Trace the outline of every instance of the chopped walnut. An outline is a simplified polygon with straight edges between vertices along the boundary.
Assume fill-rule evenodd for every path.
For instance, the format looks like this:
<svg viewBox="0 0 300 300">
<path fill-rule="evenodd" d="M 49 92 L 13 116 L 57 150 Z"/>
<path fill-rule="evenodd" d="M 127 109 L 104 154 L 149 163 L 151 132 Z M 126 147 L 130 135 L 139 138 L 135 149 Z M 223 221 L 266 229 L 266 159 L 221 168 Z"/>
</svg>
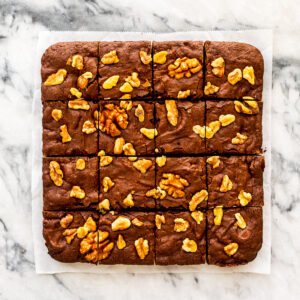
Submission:
<svg viewBox="0 0 300 300">
<path fill-rule="evenodd" d="M 132 108 L 132 101 L 120 101 L 120 107 L 128 111 L 130 111 Z"/>
<path fill-rule="evenodd" d="M 214 224 L 217 226 L 221 225 L 222 220 L 223 216 L 223 210 L 222 206 L 218 206 L 214 208 L 213 213 L 215 217 L 214 220 Z"/>
<path fill-rule="evenodd" d="M 185 238 L 183 241 L 182 249 L 186 252 L 196 252 L 197 250 L 197 243 L 193 240 L 188 239 L 190 238 Z"/>
<path fill-rule="evenodd" d="M 133 164 L 133 166 L 143 174 L 145 174 L 150 167 L 152 166 L 152 160 L 144 159 L 140 159 L 136 161 Z"/>
<path fill-rule="evenodd" d="M 204 93 L 205 95 L 209 95 L 217 93 L 219 91 L 219 87 L 216 86 L 211 84 L 211 82 L 207 82 L 207 83 L 204 89 Z"/>
<path fill-rule="evenodd" d="M 140 227 L 144 225 L 144 223 L 137 218 L 135 218 L 132 220 L 132 224 L 138 227 Z"/>
<path fill-rule="evenodd" d="M 146 196 L 149 197 L 153 197 L 155 199 L 161 199 L 161 200 L 165 198 L 166 194 L 166 191 L 163 190 L 159 187 L 158 186 L 156 190 L 155 188 L 150 190 L 146 192 Z"/>
<path fill-rule="evenodd" d="M 187 221 L 182 218 L 176 218 L 175 220 L 174 218 L 174 223 L 175 223 L 174 227 L 174 231 L 177 232 L 185 232 L 189 227 L 190 226 L 188 221 Z"/>
<path fill-rule="evenodd" d="M 168 74 L 171 78 L 175 77 L 175 79 L 180 79 L 184 77 L 184 76 L 188 78 L 192 76 L 192 74 L 198 73 L 202 68 L 201 64 L 197 58 L 192 58 L 190 59 L 186 57 L 182 58 L 177 58 L 176 61 L 168 66 Z"/>
<path fill-rule="evenodd" d="M 94 124 L 94 123 L 89 120 L 85 121 L 82 128 L 82 132 L 86 133 L 87 134 L 91 134 L 95 132 L 96 132 L 97 129 L 96 128 Z"/>
<path fill-rule="evenodd" d="M 219 166 L 221 161 L 220 160 L 219 156 L 212 156 L 208 158 L 207 158 L 206 162 L 210 164 L 211 166 L 212 164 L 213 169 L 218 167 Z"/>
<path fill-rule="evenodd" d="M 235 224 L 236 225 L 242 229 L 245 229 L 246 227 L 246 223 L 244 219 L 240 213 L 235 213 L 235 217 L 237 221 Z"/>
<path fill-rule="evenodd" d="M 164 215 L 160 215 L 156 214 L 155 219 L 156 228 L 159 229 L 161 229 L 161 225 L 164 224 L 165 224 L 165 219 Z"/>
<path fill-rule="evenodd" d="M 141 127 L 140 132 L 149 139 L 154 139 L 155 135 L 156 137 L 158 133 L 157 132 L 156 128 L 154 129 L 142 128 Z"/>
<path fill-rule="evenodd" d="M 82 189 L 78 186 L 73 186 L 71 191 L 70 193 L 70 197 L 72 197 L 76 198 L 81 199 L 85 198 L 85 193 L 83 189 Z"/>
<path fill-rule="evenodd" d="M 236 243 L 231 243 L 226 246 L 224 248 L 225 253 L 229 256 L 231 256 L 235 254 L 237 252 L 238 248 L 238 244 Z"/>
<path fill-rule="evenodd" d="M 167 112 L 167 118 L 169 122 L 172 126 L 176 126 L 178 122 L 178 111 L 176 103 L 174 100 L 166 100 L 165 103 L 166 108 Z"/>
<path fill-rule="evenodd" d="M 121 96 L 120 99 L 124 100 L 128 100 L 131 99 L 131 95 L 129 94 L 125 94 Z"/>
<path fill-rule="evenodd" d="M 252 197 L 251 193 L 247 193 L 243 190 L 241 190 L 238 197 L 239 200 L 241 205 L 244 206 L 246 206 L 252 199 Z"/>
<path fill-rule="evenodd" d="M 190 96 L 191 92 L 190 90 L 187 90 L 183 91 L 179 91 L 177 97 L 179 99 L 185 99 Z"/>
<path fill-rule="evenodd" d="M 72 243 L 71 242 L 74 238 L 77 232 L 77 229 L 75 228 L 71 229 L 67 229 L 63 232 L 63 236 L 65 236 L 65 238 L 68 244 Z"/>
<path fill-rule="evenodd" d="M 140 58 L 143 64 L 149 64 L 152 60 L 151 55 L 148 55 L 147 52 L 143 51 L 141 51 L 139 52 Z"/>
<path fill-rule="evenodd" d="M 108 199 L 105 199 L 99 203 L 98 206 L 98 210 L 103 214 L 104 214 L 108 211 L 110 210 L 110 203 Z"/>
<path fill-rule="evenodd" d="M 138 88 L 140 85 L 140 81 L 138 77 L 138 73 L 137 72 L 133 72 L 130 77 L 129 75 L 125 80 L 127 82 L 132 86 L 130 87 L 133 87 Z"/>
<path fill-rule="evenodd" d="M 111 226 L 112 226 L 112 231 L 115 231 L 124 230 L 130 227 L 131 225 L 131 223 L 129 219 L 125 217 L 121 216 L 120 216 L 116 219 L 115 219 Z"/>
<path fill-rule="evenodd" d="M 105 156 L 105 151 L 104 150 L 100 150 L 98 153 L 99 158 L 100 157 Z"/>
<path fill-rule="evenodd" d="M 145 88 L 152 86 L 151 85 L 149 81 L 148 80 L 147 78 L 146 81 L 141 85 Z"/>
<path fill-rule="evenodd" d="M 189 203 L 189 210 L 191 211 L 195 211 L 197 207 L 202 201 L 206 201 L 208 198 L 208 192 L 204 189 L 199 192 L 195 193 L 192 197 L 191 201 Z"/>
<path fill-rule="evenodd" d="M 62 117 L 62 111 L 59 109 L 53 109 L 51 115 L 52 117 L 55 121 L 59 121 Z"/>
<path fill-rule="evenodd" d="M 98 260 L 100 261 L 106 259 L 110 254 L 114 246 L 114 243 L 109 241 L 109 234 L 108 232 L 100 231 L 100 230 L 98 231 L 99 237 L 99 243 L 98 247 L 99 251 L 99 255 Z"/>
<path fill-rule="evenodd" d="M 103 167 L 109 165 L 111 163 L 112 163 L 113 158 L 111 156 L 107 156 L 103 155 L 105 156 L 100 156 L 100 167 Z"/>
<path fill-rule="evenodd" d="M 121 138 L 117 138 L 115 141 L 114 150 L 114 154 L 122 154 L 123 150 L 123 146 L 125 145 L 125 141 L 124 138 L 120 137 Z"/>
<path fill-rule="evenodd" d="M 206 126 L 195 125 L 194 127 L 193 125 L 193 132 L 197 134 L 202 138 L 205 138 Z"/>
<path fill-rule="evenodd" d="M 112 76 L 105 80 L 102 86 L 105 90 L 111 89 L 117 85 L 119 78 L 119 76 L 117 75 L 113 75 L 115 76 Z"/>
<path fill-rule="evenodd" d="M 85 160 L 83 159 L 77 159 L 76 164 L 76 169 L 80 170 L 84 170 L 85 168 Z"/>
<path fill-rule="evenodd" d="M 257 101 L 248 101 L 246 100 L 242 102 L 240 101 L 234 101 L 235 109 L 238 113 L 252 114 L 256 114 L 259 113 L 259 109 Z"/>
<path fill-rule="evenodd" d="M 232 138 L 232 144 L 244 144 L 246 141 L 248 137 L 247 136 L 240 133 L 237 133 L 236 137 Z"/>
<path fill-rule="evenodd" d="M 219 116 L 219 120 L 221 123 L 223 127 L 227 126 L 234 122 L 235 120 L 235 116 L 231 114 L 226 114 L 228 115 L 221 115 Z"/>
<path fill-rule="evenodd" d="M 166 51 L 161 51 L 159 52 L 155 54 L 154 53 L 153 59 L 154 63 L 160 64 L 164 64 L 166 62 L 166 58 L 168 54 L 168 52 Z"/>
<path fill-rule="evenodd" d="M 209 123 L 208 127 L 206 127 L 206 137 L 209 139 L 213 137 L 216 132 L 218 132 L 221 127 L 221 122 L 219 121 L 214 121 Z"/>
<path fill-rule="evenodd" d="M 149 249 L 148 240 L 141 238 L 139 238 L 139 239 L 135 241 L 135 247 L 138 255 L 141 260 L 142 260 L 148 255 L 149 251 Z"/>
<path fill-rule="evenodd" d="M 133 157 L 129 157 L 129 160 L 134 161 L 138 158 L 133 155 L 136 155 L 136 152 L 132 144 L 130 143 L 126 143 L 123 147 L 124 154 L 127 156 L 131 156 Z"/>
<path fill-rule="evenodd" d="M 81 254 L 85 254 L 85 258 L 87 261 L 91 261 L 95 263 L 97 262 L 98 258 L 98 253 L 97 236 L 97 232 L 91 232 L 81 241 L 80 246 L 80 252 Z"/>
<path fill-rule="evenodd" d="M 218 57 L 218 58 L 213 61 L 212 61 L 211 65 L 213 68 L 212 67 L 212 72 L 215 76 L 220 77 L 222 77 L 224 75 L 225 69 L 225 62 L 223 58 L 222 57 Z"/>
<path fill-rule="evenodd" d="M 134 205 L 133 197 L 134 191 L 130 192 L 132 193 L 129 193 L 123 201 L 123 204 L 127 207 L 133 207 Z"/>
<path fill-rule="evenodd" d="M 102 58 L 101 57 L 101 62 L 104 64 L 115 64 L 119 62 L 119 59 L 117 55 L 116 50 L 113 50 L 108 53 L 104 54 Z"/>
<path fill-rule="evenodd" d="M 200 225 L 200 224 L 203 220 L 204 219 L 203 214 L 201 211 L 193 211 L 191 214 L 192 218 L 195 220 L 198 225 Z"/>
<path fill-rule="evenodd" d="M 61 127 L 60 125 L 60 135 L 62 138 L 62 143 L 66 143 L 71 141 L 72 139 L 68 132 L 67 127 L 66 125 L 62 125 Z"/>
<path fill-rule="evenodd" d="M 110 177 L 104 177 L 102 182 L 103 186 L 103 190 L 104 192 L 108 192 L 115 184 L 111 179 Z"/>
<path fill-rule="evenodd" d="M 55 73 L 50 75 L 44 83 L 46 86 L 50 86 L 62 84 L 63 83 L 65 78 L 67 75 L 67 71 L 64 69 L 60 69 Z"/>
<path fill-rule="evenodd" d="M 66 228 L 72 223 L 73 219 L 73 215 L 69 214 L 67 214 L 67 215 L 63 217 L 60 221 L 60 223 L 61 227 Z"/>
<path fill-rule="evenodd" d="M 160 180 L 159 187 L 162 189 L 167 191 L 169 195 L 170 195 L 175 198 L 181 198 L 185 196 L 184 188 L 188 186 L 189 186 L 189 184 L 187 180 L 183 178 L 179 175 L 177 175 L 170 173 L 165 173 L 161 176 L 164 177 Z"/>
<path fill-rule="evenodd" d="M 129 82 L 125 82 L 120 88 L 119 90 L 123 93 L 131 93 L 133 90 L 133 88 Z"/>
<path fill-rule="evenodd" d="M 242 99 L 247 100 L 254 100 L 254 98 L 250 96 L 243 96 Z"/>
<path fill-rule="evenodd" d="M 75 88 L 71 88 L 70 91 L 71 94 L 75 96 L 75 97 L 80 99 L 82 95 L 82 94 L 79 90 Z"/>
<path fill-rule="evenodd" d="M 63 172 L 60 167 L 59 163 L 55 161 L 51 161 L 49 165 L 49 172 L 51 180 L 53 181 L 56 186 L 62 186 L 63 182 Z"/>
<path fill-rule="evenodd" d="M 135 116 L 138 118 L 139 122 L 144 122 L 145 117 L 145 113 L 143 108 L 141 104 L 138 104 L 137 108 L 135 110 Z"/>
<path fill-rule="evenodd" d="M 85 237 L 88 233 L 89 231 L 87 227 L 83 226 L 82 226 L 78 228 L 77 231 L 77 237 L 81 239 Z"/>
<path fill-rule="evenodd" d="M 226 192 L 231 190 L 233 185 L 231 180 L 229 179 L 228 175 L 224 175 L 222 181 L 220 188 L 220 192 Z"/>
<path fill-rule="evenodd" d="M 126 243 L 122 235 L 120 233 L 118 236 L 117 244 L 117 248 L 120 250 L 124 249 L 126 247 Z"/>
<path fill-rule="evenodd" d="M 68 106 L 69 108 L 79 110 L 79 109 L 84 110 L 89 110 L 90 108 L 90 106 L 87 101 L 86 101 L 82 99 L 78 99 L 76 100 L 72 100 L 68 102 Z"/>
<path fill-rule="evenodd" d="M 90 72 L 85 72 L 85 73 L 79 76 L 77 80 L 77 86 L 82 89 L 83 89 L 87 88 L 88 84 L 88 80 L 92 78 L 93 76 L 94 75 Z"/>
<path fill-rule="evenodd" d="M 72 64 L 71 62 L 72 67 L 79 69 L 77 70 L 82 70 L 84 67 L 83 61 L 83 57 L 80 55 L 74 55 L 72 58 Z"/>
<path fill-rule="evenodd" d="M 166 164 L 167 158 L 166 156 L 162 156 L 160 157 L 156 157 L 156 164 L 160 167 L 162 167 Z"/>
<path fill-rule="evenodd" d="M 96 231 L 97 227 L 96 223 L 93 219 L 92 217 L 88 217 L 88 218 L 85 223 L 84 226 L 84 227 L 88 229 L 89 232 Z"/>
<path fill-rule="evenodd" d="M 243 78 L 247 80 L 251 85 L 254 85 L 255 83 L 255 79 L 254 68 L 251 66 L 246 66 L 243 70 Z"/>
<path fill-rule="evenodd" d="M 241 80 L 242 80 L 242 71 L 238 68 L 235 69 L 231 72 L 228 74 L 228 82 L 232 85 L 234 85 Z"/>
</svg>

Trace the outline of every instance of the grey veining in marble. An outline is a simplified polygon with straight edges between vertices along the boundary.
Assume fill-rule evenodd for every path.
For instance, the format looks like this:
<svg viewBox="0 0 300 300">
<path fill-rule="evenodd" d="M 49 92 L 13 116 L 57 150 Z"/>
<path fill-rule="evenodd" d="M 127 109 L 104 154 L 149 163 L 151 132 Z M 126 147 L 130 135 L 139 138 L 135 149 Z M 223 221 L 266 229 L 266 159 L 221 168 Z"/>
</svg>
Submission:
<svg viewBox="0 0 300 300">
<path fill-rule="evenodd" d="M 0 196 L 0 299 L 177 299 L 220 299 L 299 299 L 300 269 L 300 95 L 300 41 L 299 37 L 300 23 L 300 2 L 291 0 L 213 1 L 198 1 L 194 0 L 176 1 L 167 0 L 135 1 L 124 0 L 108 1 L 87 0 L 83 1 L 0 0 Z M 39 30 L 80 30 L 145 31 L 167 32 L 187 30 L 217 30 L 270 28 L 274 29 L 273 94 L 272 117 L 272 157 L 273 161 L 272 176 L 273 191 L 272 198 L 272 274 L 268 276 L 249 274 L 169 274 L 143 275 L 128 274 L 116 275 L 80 274 L 36 275 L 34 269 L 31 223 L 30 167 L 31 111 L 33 92 L 33 82 L 30 69 L 36 62 L 34 55 Z"/>
</svg>

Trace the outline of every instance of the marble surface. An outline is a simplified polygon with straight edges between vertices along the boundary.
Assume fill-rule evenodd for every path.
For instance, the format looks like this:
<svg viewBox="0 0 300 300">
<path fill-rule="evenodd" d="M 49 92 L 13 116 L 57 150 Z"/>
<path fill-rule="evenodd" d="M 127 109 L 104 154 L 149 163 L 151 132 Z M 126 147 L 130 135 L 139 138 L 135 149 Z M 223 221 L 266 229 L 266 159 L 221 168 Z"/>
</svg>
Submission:
<svg viewBox="0 0 300 300">
<path fill-rule="evenodd" d="M 0 0 L 0 100 L 2 105 L 0 111 L 0 190 L 1 194 L 0 219 L 0 299 L 113 299 L 117 298 L 140 299 L 162 298 L 167 299 L 253 299 L 281 299 L 285 296 L 291 299 L 299 299 L 300 270 L 300 200 L 299 196 L 300 192 L 300 100 L 300 62 L 299 58 L 300 46 L 299 32 L 300 28 L 300 3 L 292 0 L 248 1 L 211 1 L 203 3 L 192 0 L 178 1 L 155 0 L 149 1 L 78 1 L 36 1 Z M 34 268 L 31 222 L 31 196 L 30 192 L 31 162 L 31 111 L 33 95 L 33 82 L 31 68 L 36 62 L 34 55 L 39 30 L 78 30 L 145 31 L 168 32 L 187 30 L 218 30 L 257 29 L 259 28 L 274 28 L 274 58 L 273 62 L 272 151 L 273 166 L 272 173 L 273 188 L 272 199 L 272 272 L 269 276 L 249 274 L 157 274 L 153 275 L 131 274 L 114 275 L 82 274 L 36 275 Z"/>
</svg>

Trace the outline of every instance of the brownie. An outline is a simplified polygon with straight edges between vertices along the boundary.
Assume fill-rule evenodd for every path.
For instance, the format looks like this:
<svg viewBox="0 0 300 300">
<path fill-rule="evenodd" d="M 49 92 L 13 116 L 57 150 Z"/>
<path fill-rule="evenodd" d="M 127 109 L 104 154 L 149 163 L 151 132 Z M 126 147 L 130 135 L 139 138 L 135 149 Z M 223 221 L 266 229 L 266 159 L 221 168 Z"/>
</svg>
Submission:
<svg viewBox="0 0 300 300">
<path fill-rule="evenodd" d="M 263 87 L 264 62 L 263 58 L 259 50 L 253 46 L 245 43 L 231 42 L 221 42 L 207 41 L 205 44 L 205 62 L 206 66 L 205 75 L 205 88 L 204 93 L 206 97 L 229 99 L 243 99 L 243 97 L 250 97 L 254 99 L 261 100 Z"/>
<path fill-rule="evenodd" d="M 97 115 L 98 111 L 98 105 L 92 102 L 72 100 L 73 101 L 62 101 L 44 102 L 43 109 L 43 153 L 45 156 L 60 155 L 78 155 L 97 154 L 98 150 L 98 131 L 96 128 L 98 125 Z M 83 103 L 82 107 L 83 109 L 74 109 L 69 107 L 73 107 L 74 103 Z"/>
<path fill-rule="evenodd" d="M 123 154 L 122 144 L 123 145 L 130 143 L 136 152 L 136 155 L 149 155 L 154 154 L 155 144 L 154 137 L 154 105 L 150 103 L 138 101 L 123 101 L 120 102 L 116 101 L 100 101 L 100 113 L 99 150 L 105 150 L 106 154 Z M 115 147 L 119 141 L 122 141 L 119 152 Z M 153 136 L 147 137 L 143 132 L 147 134 L 148 130 Z"/>
<path fill-rule="evenodd" d="M 157 212 L 156 217 L 157 224 L 155 236 L 155 247 L 156 265 L 182 265 L 201 264 L 205 263 L 206 257 L 206 238 L 205 234 L 206 226 L 206 214 L 199 211 L 194 213 L 184 212 L 180 212 L 176 213 L 172 212 Z M 196 218 L 195 220 L 192 216 Z"/>
<path fill-rule="evenodd" d="M 247 205 L 252 206 L 262 206 L 264 201 L 263 198 L 263 172 L 265 164 L 264 157 L 262 156 L 240 156 L 220 157 L 216 156 L 207 158 L 207 167 L 208 199 L 208 207 L 221 206 L 226 207 L 243 206 Z M 250 193 L 249 198 L 244 199 L 243 192 Z"/>
<path fill-rule="evenodd" d="M 152 69 L 151 46 L 151 41 L 116 41 L 114 42 L 100 42 L 99 45 L 99 97 L 101 99 L 121 99 L 124 97 L 133 99 L 146 98 L 151 98 L 152 94 Z"/>
<path fill-rule="evenodd" d="M 262 245 L 263 218 L 261 207 L 247 207 L 245 208 L 234 208 L 222 210 L 223 214 L 222 218 L 220 217 L 215 217 L 213 210 L 208 210 L 207 215 L 207 224 L 208 228 L 207 233 L 208 259 L 208 263 L 221 266 L 233 266 L 246 264 L 255 259 L 256 256 Z M 222 221 L 215 225 L 215 221 Z M 219 216 L 218 212 L 215 216 Z"/>
<path fill-rule="evenodd" d="M 71 210 L 95 207 L 98 202 L 98 170 L 99 168 L 98 157 L 89 158 L 89 157 L 48 157 L 43 159 L 43 192 L 44 210 Z"/>
<path fill-rule="evenodd" d="M 100 217 L 99 224 L 99 264 L 121 264 L 144 265 L 153 265 L 154 263 L 154 213 L 152 212 L 147 213 L 143 212 L 124 212 L 120 213 L 112 212 Z M 114 245 L 108 249 L 106 248 L 107 244 Z"/>
<path fill-rule="evenodd" d="M 82 97 L 89 100 L 96 100 L 98 96 L 97 67 L 98 63 L 98 42 L 62 42 L 50 46 L 45 52 L 42 57 L 41 64 L 42 64 L 41 71 L 42 82 L 41 89 L 43 101 L 48 100 L 64 100 Z M 70 88 L 77 89 L 77 92 L 72 94 Z M 81 95 L 77 93 L 78 91 Z"/>
<path fill-rule="evenodd" d="M 43 214 L 44 219 L 43 222 L 43 234 L 49 255 L 54 259 L 58 261 L 67 263 L 76 262 L 86 262 L 97 263 L 97 232 L 98 214 L 94 212 L 82 211 L 70 212 L 56 211 L 58 212 L 50 211 L 44 211 Z"/>
<path fill-rule="evenodd" d="M 138 157 L 135 161 L 131 161 L 126 157 L 113 157 L 112 161 L 109 165 L 101 166 L 100 162 L 100 202 L 107 198 L 110 202 L 110 206 L 113 210 L 136 209 L 150 209 L 155 208 L 155 200 L 150 197 L 146 197 L 146 192 L 156 187 L 155 186 L 155 167 L 154 158 L 146 157 Z"/>
<path fill-rule="evenodd" d="M 208 126 L 206 129 L 206 153 L 224 153 L 257 154 L 262 152 L 262 115 L 263 103 L 256 101 L 206 101 L 206 125 Z"/>
<path fill-rule="evenodd" d="M 162 166 L 157 165 L 156 180 L 156 186 L 162 191 L 163 195 L 156 200 L 158 208 L 168 208 L 166 209 L 175 208 L 188 209 L 193 210 L 190 205 L 191 201 L 199 196 L 200 197 L 199 204 L 195 207 L 200 208 L 206 208 L 207 206 L 206 178 L 205 169 L 205 157 L 167 157 L 165 164 Z"/>
<path fill-rule="evenodd" d="M 204 120 L 205 116 L 205 103 L 203 102 L 178 101 L 172 100 L 168 100 L 163 103 L 155 103 L 156 111 L 156 126 L 158 133 L 156 140 L 156 147 L 160 153 L 183 154 L 196 154 L 205 153 L 205 140 L 198 135 L 194 130 L 194 126 L 204 126 L 205 122 Z M 171 118 L 174 114 L 175 118 Z M 169 117 L 167 116 L 169 111 Z"/>
</svg>

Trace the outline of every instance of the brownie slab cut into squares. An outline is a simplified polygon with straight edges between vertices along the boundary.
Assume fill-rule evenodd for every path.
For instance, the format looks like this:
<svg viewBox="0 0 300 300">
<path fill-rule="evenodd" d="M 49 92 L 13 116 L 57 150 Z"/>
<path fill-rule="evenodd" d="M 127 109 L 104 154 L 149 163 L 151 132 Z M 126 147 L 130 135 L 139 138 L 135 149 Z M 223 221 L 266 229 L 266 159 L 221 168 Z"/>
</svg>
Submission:
<svg viewBox="0 0 300 300">
<path fill-rule="evenodd" d="M 196 154 L 205 153 L 205 140 L 195 132 L 195 128 L 200 126 L 203 127 L 205 123 L 204 119 L 205 117 L 205 103 L 200 101 L 196 102 L 168 100 L 164 102 L 155 104 L 156 112 L 156 126 L 157 130 L 156 147 L 160 153 L 181 154 Z"/>
<path fill-rule="evenodd" d="M 43 214 L 44 219 L 43 222 L 43 234 L 48 252 L 51 257 L 57 261 L 69 263 L 74 262 L 84 262 L 97 263 L 98 259 L 98 252 L 97 248 L 98 238 L 97 228 L 98 220 L 98 213 L 89 211 L 64 212 L 62 211 L 44 211 Z"/>
<path fill-rule="evenodd" d="M 263 198 L 263 173 L 265 165 L 265 161 L 263 156 L 231 156 L 229 157 L 214 156 L 210 157 L 207 157 L 207 172 L 208 194 L 208 207 L 222 206 L 224 207 L 245 206 L 263 206 L 264 201 Z"/>
<path fill-rule="evenodd" d="M 145 265 L 150 265 L 154 264 L 154 245 L 155 241 L 154 232 L 154 213 L 152 212 L 147 213 L 143 212 L 124 212 L 120 213 L 114 212 L 99 217 L 99 264 L 122 264 Z"/>
<path fill-rule="evenodd" d="M 263 226 L 262 209 L 261 207 L 248 207 L 244 208 L 234 208 L 228 209 L 216 208 L 207 212 L 207 227 L 208 263 L 221 266 L 233 266 L 245 264 L 255 259 L 256 256 L 262 245 L 263 236 L 262 235 Z"/>
<path fill-rule="evenodd" d="M 231 42 L 221 42 L 207 41 L 205 44 L 206 65 L 205 80 L 205 86 L 204 93 L 206 97 L 220 98 L 225 99 L 242 99 L 245 97 L 249 97 L 258 100 L 262 100 L 264 61 L 262 56 L 259 50 L 253 46 L 245 43 Z"/>
<path fill-rule="evenodd" d="M 206 101 L 206 153 L 210 153 L 229 154 L 233 153 L 248 154 L 258 154 L 262 152 L 262 115 L 263 103 L 256 101 Z"/>
<path fill-rule="evenodd" d="M 199 41 L 171 41 L 157 42 L 153 41 L 153 60 L 154 92 L 154 96 L 158 98 L 171 99 L 182 98 L 180 99 L 189 98 L 194 99 L 202 97 L 203 93 L 203 42 Z"/>
<path fill-rule="evenodd" d="M 104 150 L 106 154 L 115 154 L 117 155 L 131 153 L 129 149 L 133 148 L 133 155 L 149 155 L 154 154 L 155 145 L 154 104 L 140 101 L 122 101 L 100 101 L 99 132 L 99 149 Z"/>
<path fill-rule="evenodd" d="M 69 210 L 95 207 L 99 200 L 98 197 L 99 176 L 98 178 L 99 161 L 98 157 L 89 158 L 89 157 L 51 157 L 43 158 L 43 192 L 44 210 Z"/>
<path fill-rule="evenodd" d="M 78 98 L 82 97 L 89 100 L 97 100 L 98 96 L 98 83 L 96 79 L 97 74 L 98 56 L 98 42 L 64 42 L 52 45 L 46 50 L 42 58 L 41 65 L 42 63 L 41 72 L 42 82 L 41 89 L 43 101 L 54 100 L 65 100 Z"/>
<path fill-rule="evenodd" d="M 97 154 L 98 150 L 98 105 L 94 103 L 83 100 L 73 100 L 71 101 L 59 101 L 45 102 L 43 106 L 43 153 L 46 156 L 61 155 L 84 155 Z"/>
<path fill-rule="evenodd" d="M 206 214 L 200 211 L 196 211 L 191 213 L 187 212 L 180 212 L 176 213 L 172 212 L 156 212 L 156 264 L 161 265 L 172 265 L 176 264 L 180 265 L 201 264 L 205 263 L 206 257 L 206 239 L 205 235 L 206 225 Z"/>
<path fill-rule="evenodd" d="M 152 94 L 152 69 L 151 46 L 151 41 L 116 41 L 114 42 L 99 42 L 99 91 L 100 89 L 99 99 L 128 99 L 151 98 Z"/>
</svg>

